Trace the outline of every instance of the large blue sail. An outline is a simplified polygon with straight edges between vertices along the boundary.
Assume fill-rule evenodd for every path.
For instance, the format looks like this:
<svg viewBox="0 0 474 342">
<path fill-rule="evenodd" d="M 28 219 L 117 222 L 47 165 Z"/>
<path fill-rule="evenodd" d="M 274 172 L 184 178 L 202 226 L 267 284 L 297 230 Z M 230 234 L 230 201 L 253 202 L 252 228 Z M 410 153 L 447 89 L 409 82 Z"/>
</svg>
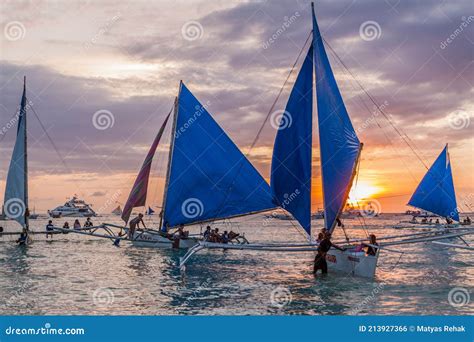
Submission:
<svg viewBox="0 0 474 342">
<path fill-rule="evenodd" d="M 347 112 L 328 59 L 316 19 L 313 7 L 313 40 L 318 118 L 323 192 L 325 228 L 332 232 L 339 216 L 345 205 L 353 180 L 360 152 L 362 146 L 357 136 Z"/>
<path fill-rule="evenodd" d="M 27 132 L 26 127 L 27 123 L 26 112 L 26 84 L 24 84 L 23 93 L 19 110 L 16 117 L 18 121 L 16 140 L 11 159 L 7 177 L 4 200 L 4 210 L 7 217 L 15 220 L 23 226 L 27 228 L 27 213 L 28 203 L 27 180 L 27 153 L 26 136 Z"/>
<path fill-rule="evenodd" d="M 171 227 L 181 224 L 188 224 L 243 215 L 270 209 L 275 207 L 272 201 L 270 188 L 268 184 L 211 116 L 206 109 L 181 82 L 174 127 L 174 133 L 169 170 L 168 185 L 165 196 L 163 222 Z"/>
<path fill-rule="evenodd" d="M 457 206 L 455 191 L 454 187 L 450 160 L 448 152 L 448 144 L 444 149 L 430 168 L 420 183 L 409 201 L 409 205 L 428 211 L 446 218 L 449 217 L 459 222 L 459 214 Z"/>
<path fill-rule="evenodd" d="M 282 116 L 275 141 L 271 169 L 271 188 L 275 203 L 292 214 L 309 235 L 311 231 L 311 173 L 312 139 L 313 69 L 313 49 L 311 45 L 306 56 L 291 93 L 285 110 Z"/>
</svg>

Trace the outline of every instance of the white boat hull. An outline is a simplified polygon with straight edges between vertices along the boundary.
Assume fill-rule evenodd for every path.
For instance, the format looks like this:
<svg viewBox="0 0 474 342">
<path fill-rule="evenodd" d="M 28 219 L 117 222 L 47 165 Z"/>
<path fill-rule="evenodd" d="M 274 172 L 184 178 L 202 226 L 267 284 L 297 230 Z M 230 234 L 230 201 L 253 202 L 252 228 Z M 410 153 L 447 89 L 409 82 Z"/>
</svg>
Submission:
<svg viewBox="0 0 474 342">
<path fill-rule="evenodd" d="M 178 241 L 174 241 L 167 238 L 156 233 L 146 232 L 135 232 L 134 236 L 134 240 L 131 241 L 134 246 L 138 247 L 142 247 L 164 249 L 170 248 L 179 249 L 188 249 L 199 243 L 199 239 L 195 238 L 179 239 Z"/>
<path fill-rule="evenodd" d="M 351 250 L 341 251 L 333 248 L 326 254 L 326 259 L 329 271 L 333 270 L 356 276 L 369 278 L 373 278 L 375 275 L 378 257 L 378 251 L 375 256 L 369 255 L 362 251 L 358 252 Z"/>
</svg>

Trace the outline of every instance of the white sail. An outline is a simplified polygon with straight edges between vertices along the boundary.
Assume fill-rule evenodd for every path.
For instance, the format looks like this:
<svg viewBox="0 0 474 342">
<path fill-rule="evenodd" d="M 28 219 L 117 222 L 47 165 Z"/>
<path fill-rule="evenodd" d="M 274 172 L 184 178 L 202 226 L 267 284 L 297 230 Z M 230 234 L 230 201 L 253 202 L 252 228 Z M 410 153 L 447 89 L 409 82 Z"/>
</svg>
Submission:
<svg viewBox="0 0 474 342">
<path fill-rule="evenodd" d="M 28 210 L 27 157 L 27 135 L 26 98 L 26 91 L 24 83 L 23 93 L 19 110 L 15 118 L 18 120 L 18 124 L 16 140 L 12 155 L 7 178 L 4 201 L 4 210 L 7 217 L 15 220 L 25 228 L 28 228 L 28 220 L 27 215 Z"/>
</svg>

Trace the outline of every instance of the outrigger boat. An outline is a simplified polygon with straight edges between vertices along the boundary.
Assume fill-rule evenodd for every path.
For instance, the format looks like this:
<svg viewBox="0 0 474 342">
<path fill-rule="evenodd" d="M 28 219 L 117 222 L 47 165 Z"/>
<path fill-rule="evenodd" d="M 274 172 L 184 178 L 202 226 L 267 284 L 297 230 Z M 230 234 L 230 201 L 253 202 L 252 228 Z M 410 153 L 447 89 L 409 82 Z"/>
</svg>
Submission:
<svg viewBox="0 0 474 342">
<path fill-rule="evenodd" d="M 121 215 L 126 225 L 129 221 L 133 208 L 145 206 L 147 195 L 148 182 L 153 158 L 170 117 L 172 118 L 171 139 L 160 220 L 159 229 L 138 229 L 130 236 L 128 227 L 105 223 L 96 227 L 85 228 L 78 230 L 55 227 L 56 231 L 69 232 L 117 241 L 126 240 L 139 247 L 168 248 L 190 248 L 203 240 L 200 234 L 177 237 L 168 232 L 181 226 L 206 224 L 206 222 L 262 212 L 275 208 L 269 186 L 263 178 L 207 111 L 181 81 L 178 96 L 171 111 L 167 116 L 152 144 L 133 186 Z M 229 244 L 243 244 L 248 243 L 244 236 L 235 233 Z"/>
<path fill-rule="evenodd" d="M 363 145 L 359 140 L 348 114 L 331 68 L 314 12 L 314 7 L 312 3 L 312 20 L 313 26 L 311 42 L 290 94 L 275 140 L 271 169 L 271 190 L 274 204 L 290 213 L 303 229 L 308 239 L 306 243 L 283 243 L 250 244 L 237 246 L 201 241 L 189 250 L 180 260 L 180 268 L 184 270 L 187 262 L 199 251 L 209 249 L 225 249 L 284 252 L 317 252 L 318 245 L 311 237 L 311 195 L 313 91 L 313 67 L 315 75 L 317 105 L 319 129 L 319 140 L 324 208 L 324 227 L 326 231 L 333 232 L 347 201 L 348 195 L 357 172 Z M 331 248 L 327 254 L 328 268 L 361 277 L 374 277 L 380 251 L 390 246 L 452 238 L 472 233 L 468 231 L 444 232 L 439 231 L 383 237 L 379 245 L 370 245 L 366 239 L 351 240 L 346 236 L 344 251 Z M 377 249 L 376 255 L 368 255 L 357 247 L 362 243 Z"/>
<path fill-rule="evenodd" d="M 458 227 L 460 223 L 459 210 L 457 203 L 452 173 L 450 157 L 448 151 L 448 143 L 429 169 L 417 187 L 410 199 L 408 205 L 421 209 L 428 213 L 438 218 L 433 222 L 433 219 L 428 220 L 428 215 L 418 222 L 415 216 L 409 221 L 403 221 L 400 223 L 406 223 L 411 225 L 397 225 L 396 228 L 414 228 L 414 224 L 421 228 L 451 228 Z M 446 222 L 440 222 L 439 218 L 445 218 Z"/>
</svg>

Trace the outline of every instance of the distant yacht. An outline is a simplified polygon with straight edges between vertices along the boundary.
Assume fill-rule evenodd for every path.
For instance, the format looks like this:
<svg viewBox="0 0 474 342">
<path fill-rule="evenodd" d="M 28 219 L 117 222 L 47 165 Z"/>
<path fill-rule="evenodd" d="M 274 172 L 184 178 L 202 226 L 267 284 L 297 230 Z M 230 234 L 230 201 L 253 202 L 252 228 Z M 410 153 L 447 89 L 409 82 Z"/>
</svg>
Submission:
<svg viewBox="0 0 474 342">
<path fill-rule="evenodd" d="M 76 195 L 64 204 L 64 205 L 56 207 L 55 209 L 48 211 L 49 215 L 54 218 L 65 217 L 89 217 L 96 216 L 95 211 L 90 207 L 92 206 L 88 204 L 83 200 L 78 199 Z"/>
</svg>

